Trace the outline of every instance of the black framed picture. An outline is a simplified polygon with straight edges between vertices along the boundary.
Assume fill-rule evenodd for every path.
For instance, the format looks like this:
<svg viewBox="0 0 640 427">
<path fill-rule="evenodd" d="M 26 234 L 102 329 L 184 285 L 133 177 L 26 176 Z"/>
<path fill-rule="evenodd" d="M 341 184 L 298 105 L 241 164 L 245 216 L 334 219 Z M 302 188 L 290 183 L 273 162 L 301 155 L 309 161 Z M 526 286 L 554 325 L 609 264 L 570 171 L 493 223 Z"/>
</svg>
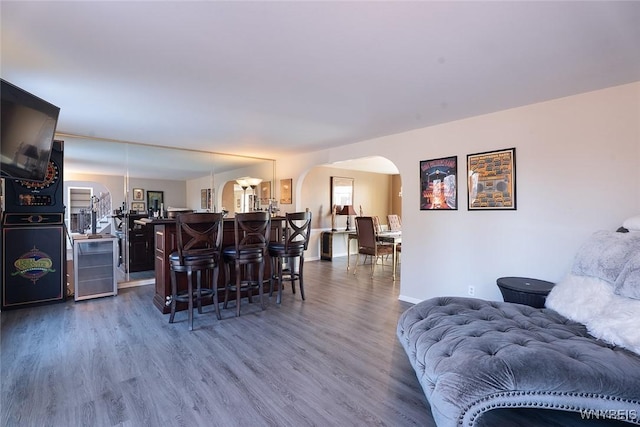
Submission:
<svg viewBox="0 0 640 427">
<path fill-rule="evenodd" d="M 420 210 L 457 210 L 457 156 L 420 161 Z"/>
<path fill-rule="evenodd" d="M 155 191 L 147 190 L 147 205 L 149 209 L 153 209 L 154 212 L 160 210 L 163 204 L 163 191 Z"/>
<path fill-rule="evenodd" d="M 468 204 L 468 210 L 516 210 L 516 201 L 515 148 L 471 154 L 467 154 Z"/>
</svg>

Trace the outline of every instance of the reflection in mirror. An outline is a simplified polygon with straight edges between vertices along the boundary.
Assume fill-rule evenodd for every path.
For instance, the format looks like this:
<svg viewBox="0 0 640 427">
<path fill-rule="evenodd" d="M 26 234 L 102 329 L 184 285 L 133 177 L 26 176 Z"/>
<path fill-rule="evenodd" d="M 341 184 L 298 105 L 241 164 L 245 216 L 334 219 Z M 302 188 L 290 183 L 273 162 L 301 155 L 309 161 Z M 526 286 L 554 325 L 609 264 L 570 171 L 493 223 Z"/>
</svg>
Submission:
<svg viewBox="0 0 640 427">
<path fill-rule="evenodd" d="M 96 233 L 111 233 L 110 220 L 111 211 L 122 205 L 123 180 L 126 173 L 126 148 L 125 144 L 115 145 L 101 156 L 93 155 L 98 152 L 100 141 L 78 141 L 66 138 L 64 142 L 63 174 L 65 217 L 65 222 L 68 230 L 72 233 L 84 234 L 93 231 L 87 227 L 87 217 L 92 208 L 91 200 L 93 196 L 97 197 L 97 206 L 99 210 Z M 96 180 L 96 176 L 102 176 L 100 180 Z"/>
<path fill-rule="evenodd" d="M 331 176 L 331 206 L 342 207 L 346 205 L 353 205 L 353 197 L 354 179 L 350 178 Z"/>
<path fill-rule="evenodd" d="M 222 159 L 225 164 L 231 163 L 237 165 L 236 161 L 243 161 L 243 166 L 236 168 L 227 168 L 226 172 L 217 171 L 216 176 L 216 181 L 219 185 L 220 202 L 221 210 L 227 211 L 230 218 L 237 213 L 258 210 L 268 210 L 270 202 L 270 193 L 266 196 L 262 193 L 263 183 L 269 183 L 273 181 L 275 170 L 275 161 L 271 160 L 245 158 L 233 159 L 226 158 L 230 155 L 224 155 L 216 154 L 219 163 Z M 223 158 L 220 156 L 228 156 Z"/>
<path fill-rule="evenodd" d="M 224 207 L 235 214 L 235 193 L 232 187 L 230 201 L 224 200 L 228 183 L 247 176 L 259 178 L 263 181 L 273 181 L 275 166 L 274 160 L 207 152 L 81 137 L 59 134 L 59 138 L 64 140 L 64 164 L 63 175 L 66 195 L 69 187 L 91 188 L 94 195 L 100 192 L 109 194 L 108 208 L 104 209 L 103 227 L 100 232 L 119 236 L 119 269 L 123 276 L 118 282 L 132 282 L 149 279 L 153 280 L 154 256 L 153 232 L 151 227 L 135 224 L 134 219 L 148 216 L 161 217 L 171 217 L 183 210 L 220 212 Z M 150 191 L 155 195 L 162 194 L 162 209 L 153 210 L 153 206 L 148 206 L 147 197 Z M 261 193 L 257 187 L 255 197 L 248 188 L 246 203 L 252 203 Z M 134 200 L 134 187 L 138 195 Z M 65 200 L 65 206 L 69 206 L 69 200 Z"/>
</svg>

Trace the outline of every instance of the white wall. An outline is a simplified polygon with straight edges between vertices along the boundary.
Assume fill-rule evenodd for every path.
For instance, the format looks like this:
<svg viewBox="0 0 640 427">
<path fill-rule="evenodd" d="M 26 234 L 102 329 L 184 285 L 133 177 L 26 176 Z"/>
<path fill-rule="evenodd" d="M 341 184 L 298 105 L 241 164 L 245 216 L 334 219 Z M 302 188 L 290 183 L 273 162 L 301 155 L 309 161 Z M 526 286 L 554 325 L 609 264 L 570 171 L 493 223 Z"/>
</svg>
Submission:
<svg viewBox="0 0 640 427">
<path fill-rule="evenodd" d="M 63 180 L 64 190 L 64 202 L 65 206 L 69 205 L 67 200 L 69 187 L 90 187 L 94 188 L 94 194 L 103 190 L 109 192 L 111 195 L 113 210 L 121 207 L 124 200 L 124 176 L 118 176 L 96 175 L 84 174 L 80 174 L 64 172 Z M 100 184 L 104 187 L 95 186 L 95 182 Z"/>
<path fill-rule="evenodd" d="M 201 200 L 201 190 L 206 189 L 214 189 L 212 176 L 205 176 L 200 178 L 186 181 L 186 204 L 182 207 L 187 207 L 194 210 L 199 211 L 204 211 L 207 209 L 202 207 Z M 214 205 L 216 203 L 211 203 Z"/>
<path fill-rule="evenodd" d="M 145 190 L 144 198 L 146 209 L 150 209 L 147 203 L 147 191 L 163 191 L 163 202 L 165 210 L 170 207 L 186 207 L 186 181 L 166 180 L 139 178 L 129 178 L 129 185 L 130 189 L 137 188 L 141 188 Z"/>
<path fill-rule="evenodd" d="M 92 183 L 98 183 L 103 185 L 111 194 L 113 210 L 120 208 L 125 198 L 125 177 L 121 176 L 66 173 L 64 175 L 64 189 L 65 205 L 69 186 L 80 186 L 93 187 Z M 144 198 L 146 208 L 146 198 L 148 190 L 157 191 L 163 191 L 165 209 L 169 207 L 184 207 L 186 204 L 186 185 L 185 181 L 164 180 L 137 178 L 131 178 L 129 181 L 129 189 L 140 188 L 145 189 Z M 200 207 L 199 196 L 198 192 L 197 206 Z M 99 187 L 96 191 L 102 191 Z"/>
<path fill-rule="evenodd" d="M 495 282 L 501 276 L 527 276 L 553 281 L 561 280 L 568 271 L 577 248 L 593 232 L 601 229 L 616 230 L 625 218 L 640 213 L 640 82 L 494 113 L 298 156 L 277 159 L 277 179 L 294 177 L 294 205 L 299 201 L 304 176 L 314 166 L 331 162 L 375 155 L 383 156 L 394 162 L 400 171 L 403 187 L 402 209 L 404 234 L 401 269 L 401 299 L 415 302 L 439 295 L 466 295 L 468 286 L 474 285 L 477 297 L 498 300 L 501 296 Z M 466 154 L 474 153 L 516 146 L 517 211 L 466 211 Z M 419 160 L 458 155 L 459 210 L 455 211 L 419 211 Z"/>
</svg>

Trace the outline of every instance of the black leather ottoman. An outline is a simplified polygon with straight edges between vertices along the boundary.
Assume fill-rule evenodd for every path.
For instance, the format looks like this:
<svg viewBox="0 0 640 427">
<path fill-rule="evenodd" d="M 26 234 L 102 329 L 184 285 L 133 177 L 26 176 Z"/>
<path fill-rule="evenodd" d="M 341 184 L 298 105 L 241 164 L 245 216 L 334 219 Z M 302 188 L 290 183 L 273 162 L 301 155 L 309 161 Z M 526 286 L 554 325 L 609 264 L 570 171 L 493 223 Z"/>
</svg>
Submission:
<svg viewBox="0 0 640 427">
<path fill-rule="evenodd" d="M 523 304 L 538 308 L 544 308 L 546 297 L 553 287 L 555 283 L 537 279 L 521 277 L 502 277 L 497 279 L 497 284 L 503 296 L 504 302 L 509 302 Z"/>
</svg>

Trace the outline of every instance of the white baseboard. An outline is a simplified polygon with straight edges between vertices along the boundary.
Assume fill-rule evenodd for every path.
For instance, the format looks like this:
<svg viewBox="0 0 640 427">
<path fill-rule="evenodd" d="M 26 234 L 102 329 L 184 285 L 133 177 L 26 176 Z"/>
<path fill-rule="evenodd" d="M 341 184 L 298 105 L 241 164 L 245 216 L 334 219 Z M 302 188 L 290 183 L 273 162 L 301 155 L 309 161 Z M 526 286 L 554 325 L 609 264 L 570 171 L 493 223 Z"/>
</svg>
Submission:
<svg viewBox="0 0 640 427">
<path fill-rule="evenodd" d="M 155 278 L 148 278 L 150 279 L 145 279 L 133 281 L 118 283 L 118 289 L 122 289 L 127 288 L 142 286 L 151 285 L 155 284 Z"/>
<path fill-rule="evenodd" d="M 415 298 L 410 297 L 403 295 L 399 295 L 398 299 L 402 301 L 409 302 L 409 303 L 416 304 L 422 301 L 422 300 Z"/>
</svg>

